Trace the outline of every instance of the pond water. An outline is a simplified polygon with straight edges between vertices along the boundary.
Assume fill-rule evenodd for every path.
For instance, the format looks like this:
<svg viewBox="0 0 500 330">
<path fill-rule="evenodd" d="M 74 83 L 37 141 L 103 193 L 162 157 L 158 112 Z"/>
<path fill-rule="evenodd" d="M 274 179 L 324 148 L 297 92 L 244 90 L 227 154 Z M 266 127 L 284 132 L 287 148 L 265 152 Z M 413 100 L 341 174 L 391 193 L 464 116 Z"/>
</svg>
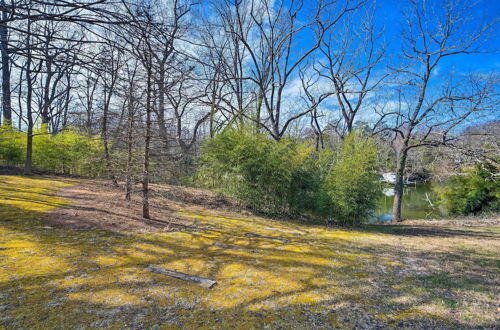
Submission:
<svg viewBox="0 0 500 330">
<path fill-rule="evenodd" d="M 433 191 L 430 183 L 406 184 L 405 186 L 402 207 L 402 217 L 408 219 L 421 219 L 440 218 L 444 216 L 436 205 L 436 193 Z M 384 186 L 384 194 L 379 201 L 378 206 L 373 222 L 384 221 L 390 221 L 391 219 L 392 207 L 394 198 L 393 194 L 393 190 L 391 186 Z"/>
</svg>

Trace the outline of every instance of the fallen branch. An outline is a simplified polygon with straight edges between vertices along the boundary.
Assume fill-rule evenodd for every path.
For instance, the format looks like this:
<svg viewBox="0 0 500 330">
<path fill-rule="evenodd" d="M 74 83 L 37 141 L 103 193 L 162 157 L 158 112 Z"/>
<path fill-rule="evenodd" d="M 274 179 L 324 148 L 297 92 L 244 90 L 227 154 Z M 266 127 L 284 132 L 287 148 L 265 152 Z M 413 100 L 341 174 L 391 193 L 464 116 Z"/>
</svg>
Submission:
<svg viewBox="0 0 500 330">
<path fill-rule="evenodd" d="M 261 235 L 259 234 L 249 232 L 244 235 L 244 236 L 249 237 L 254 237 L 266 239 L 270 239 L 282 241 L 284 243 L 288 243 L 289 241 L 288 239 L 277 237 Z"/>
<path fill-rule="evenodd" d="M 207 288 L 211 288 L 217 284 L 217 282 L 212 280 L 200 277 L 179 272 L 163 268 L 153 265 L 149 265 L 147 268 L 151 271 L 160 274 L 187 281 L 195 282 L 201 286 Z"/>
<path fill-rule="evenodd" d="M 428 202 L 431 208 L 433 209 L 435 208 L 432 202 L 431 201 L 429 196 L 427 192 L 425 193 L 426 199 Z"/>
</svg>

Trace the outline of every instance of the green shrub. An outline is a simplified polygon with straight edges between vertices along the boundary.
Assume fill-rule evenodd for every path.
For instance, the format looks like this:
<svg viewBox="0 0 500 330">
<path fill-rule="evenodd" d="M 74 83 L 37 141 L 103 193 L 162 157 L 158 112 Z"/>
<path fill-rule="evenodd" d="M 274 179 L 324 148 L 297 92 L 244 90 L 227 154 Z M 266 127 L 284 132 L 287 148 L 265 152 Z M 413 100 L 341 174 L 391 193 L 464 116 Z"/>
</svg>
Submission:
<svg viewBox="0 0 500 330">
<path fill-rule="evenodd" d="M 500 183 L 498 179 L 498 169 L 491 165 L 484 163 L 478 163 L 474 168 L 465 170 L 463 174 L 451 176 L 443 189 L 439 190 L 439 197 L 440 203 L 447 211 L 451 215 L 461 215 L 478 214 L 483 212 L 500 210 Z"/>
<path fill-rule="evenodd" d="M 368 220 L 376 208 L 378 199 L 380 196 L 380 185 L 378 181 L 377 168 L 377 156 L 378 152 L 375 142 L 370 138 L 363 137 L 360 131 L 354 131 L 344 140 L 337 154 L 332 161 L 334 163 L 325 179 L 323 188 L 322 207 L 322 213 L 332 218 L 332 221 L 342 225 L 347 224 L 356 225 Z"/>
<path fill-rule="evenodd" d="M 33 168 L 37 170 L 46 171 L 54 173 L 94 176 L 99 176 L 102 172 L 103 168 L 102 155 L 102 144 L 99 138 L 80 134 L 71 129 L 67 129 L 57 134 L 53 135 L 47 133 L 47 129 L 42 128 L 34 131 L 33 142 Z M 27 137 L 26 133 L 14 130 L 10 128 L 0 128 L 0 164 L 8 166 L 23 166 L 25 161 Z"/>
<path fill-rule="evenodd" d="M 0 127 L 0 163 L 5 166 L 19 166 L 24 163 L 25 153 L 25 145 L 26 141 L 24 133 L 14 130 L 9 127 Z"/>
<path fill-rule="evenodd" d="M 34 133 L 33 144 L 33 167 L 38 169 L 56 173 L 96 176 L 102 172 L 102 144 L 98 137 L 82 135 L 71 129 L 67 129 L 55 135 L 45 134 L 43 129 Z"/>
<path fill-rule="evenodd" d="M 313 148 L 308 144 L 300 144 L 290 139 L 283 139 L 277 142 L 262 134 L 255 134 L 252 129 L 244 128 L 237 129 L 229 128 L 221 134 L 206 142 L 202 149 L 201 165 L 196 176 L 197 181 L 206 187 L 214 188 L 225 194 L 234 198 L 244 205 L 258 211 L 271 214 L 300 213 L 313 208 L 315 197 L 319 184 L 315 173 L 314 162 L 312 158 Z"/>
</svg>

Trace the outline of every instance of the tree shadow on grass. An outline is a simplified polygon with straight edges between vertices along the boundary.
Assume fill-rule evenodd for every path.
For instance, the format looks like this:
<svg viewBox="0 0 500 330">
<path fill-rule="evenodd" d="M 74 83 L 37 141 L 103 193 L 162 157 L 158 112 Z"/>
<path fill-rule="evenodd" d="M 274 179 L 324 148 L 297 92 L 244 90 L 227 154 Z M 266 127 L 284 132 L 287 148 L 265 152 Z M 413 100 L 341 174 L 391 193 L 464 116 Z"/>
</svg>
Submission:
<svg viewBox="0 0 500 330">
<path fill-rule="evenodd" d="M 450 238 L 463 237 L 492 239 L 496 239 L 500 238 L 500 234 L 491 231 L 482 227 L 465 227 L 462 229 L 446 227 L 417 225 L 365 225 L 359 229 L 359 230 L 371 233 L 379 233 L 410 237 L 412 236 L 433 237 Z"/>
<path fill-rule="evenodd" d="M 329 327 L 381 328 L 390 326 L 423 328 L 448 327 L 494 326 L 494 321 L 487 317 L 474 323 L 458 318 L 445 318 L 461 308 L 459 299 L 454 298 L 458 291 L 481 296 L 492 294 L 499 283 L 489 277 L 495 270 L 492 254 L 477 252 L 469 258 L 458 252 L 429 251 L 424 248 L 404 252 L 392 241 L 377 244 L 367 241 L 366 235 L 374 233 L 366 230 L 343 231 L 339 234 L 333 229 L 308 228 L 308 233 L 299 237 L 282 232 L 270 232 L 291 239 L 289 244 L 244 236 L 245 231 L 269 232 L 267 227 L 277 228 L 286 224 L 263 222 L 212 216 L 199 221 L 197 230 L 165 233 L 128 234 L 98 230 L 44 229 L 41 212 L 27 211 L 0 201 L 0 248 L 0 276 L 1 312 L 0 323 L 7 327 L 29 327 L 35 325 L 40 328 L 71 327 L 151 327 L 158 325 L 192 328 L 202 327 L 297 327 L 306 328 Z M 218 284 L 212 291 L 187 282 L 148 272 L 146 268 L 149 263 L 217 280 Z M 238 250 L 213 246 L 215 242 L 242 247 Z M 440 308 L 446 312 L 433 311 L 432 308 Z M 435 268 L 424 265 L 442 265 Z M 394 235 L 404 238 L 410 235 Z"/>
</svg>

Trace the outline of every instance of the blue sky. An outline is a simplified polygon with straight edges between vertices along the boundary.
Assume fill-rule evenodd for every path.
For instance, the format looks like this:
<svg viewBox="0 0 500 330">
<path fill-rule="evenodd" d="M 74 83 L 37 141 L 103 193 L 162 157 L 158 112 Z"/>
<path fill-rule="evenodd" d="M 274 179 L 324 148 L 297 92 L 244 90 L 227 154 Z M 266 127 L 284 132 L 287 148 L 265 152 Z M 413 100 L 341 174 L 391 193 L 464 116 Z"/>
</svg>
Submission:
<svg viewBox="0 0 500 330">
<path fill-rule="evenodd" d="M 391 56 L 392 66 L 397 66 L 397 58 L 401 53 L 401 32 L 405 27 L 404 18 L 401 13 L 410 6 L 410 0 L 367 0 L 367 4 L 372 5 L 375 1 L 377 8 L 375 18 L 375 25 L 379 30 L 384 28 L 384 38 L 388 46 L 387 55 Z M 486 53 L 455 55 L 441 60 L 437 70 L 442 75 L 449 70 L 457 71 L 462 73 L 473 72 L 485 72 L 500 71 L 500 24 L 497 24 L 497 30 L 491 29 L 489 34 L 490 41 L 485 46 Z M 500 21 L 500 0 L 479 0 L 474 11 L 469 13 L 474 19 L 469 24 L 480 24 L 486 22 Z M 305 32 L 301 37 L 299 42 L 296 44 L 298 48 L 304 48 L 312 42 L 314 38 L 310 37 L 310 32 Z M 443 12 L 444 0 L 427 0 L 427 6 L 435 6 L 436 10 Z M 454 0 L 458 2 L 469 3 L 477 0 Z M 354 14 L 354 20 L 358 15 L 359 12 Z M 308 1 L 304 0 L 307 9 Z"/>
<path fill-rule="evenodd" d="M 463 54 L 443 58 L 433 72 L 428 95 L 433 93 L 442 84 L 449 79 L 449 71 L 458 74 L 500 72 L 500 35 L 498 29 L 489 32 L 490 41 L 483 46 L 487 53 Z M 388 46 L 386 54 L 389 60 L 377 69 L 385 71 L 384 66 L 390 63 L 392 67 L 399 67 L 398 58 L 401 53 L 401 32 L 406 27 L 404 18 L 402 14 L 405 8 L 409 8 L 410 4 L 408 0 L 376 0 L 377 8 L 375 19 L 375 26 L 384 31 L 384 38 Z M 469 25 L 473 27 L 482 23 L 491 23 L 500 18 L 500 0 L 482 0 L 475 6 L 475 10 L 465 13 L 472 18 Z M 435 7 L 437 15 L 444 13 L 445 0 L 427 0 L 427 5 Z M 498 111 L 495 109 L 485 117 L 472 119 L 472 121 L 477 122 L 498 118 Z M 313 38 L 308 39 L 307 32 L 295 46 L 299 48 L 306 48 Z M 290 86 L 290 94 L 294 95 L 301 87 L 297 84 Z M 335 112 L 336 107 L 335 102 L 323 104 L 326 108 Z M 475 0 L 455 0 L 459 2 L 469 3 Z M 466 36 L 475 29 L 471 28 L 470 31 L 462 31 Z M 366 119 L 362 116 L 358 119 L 369 120 L 370 113 Z M 354 20 L 360 15 L 354 13 Z M 373 4 L 372 0 L 368 0 L 368 4 Z M 390 95 L 385 91 L 384 96 Z M 387 99 L 382 102 L 387 103 Z"/>
<path fill-rule="evenodd" d="M 428 95 L 434 92 L 449 79 L 448 71 L 453 71 L 458 76 L 472 72 L 481 73 L 500 72 L 500 37 L 498 31 L 491 31 L 491 41 L 486 45 L 489 53 L 465 55 L 457 55 L 444 58 L 433 72 Z M 367 0 L 368 6 L 376 2 L 377 8 L 375 19 L 375 26 L 384 31 L 384 38 L 389 47 L 386 53 L 387 60 L 376 68 L 372 77 L 379 77 L 388 71 L 386 66 L 390 60 L 391 67 L 399 67 L 398 58 L 401 53 L 401 32 L 405 27 L 405 21 L 402 13 L 405 8 L 410 6 L 410 0 Z M 480 0 L 473 12 L 466 12 L 475 18 L 471 23 L 476 24 L 483 22 L 491 22 L 500 18 L 500 0 Z M 289 80 L 285 90 L 287 107 L 294 111 L 300 111 L 302 104 L 298 106 L 302 88 L 298 74 L 296 72 Z M 316 41 L 311 31 L 306 29 L 295 38 L 291 58 L 295 60 Z M 373 93 L 380 93 L 381 97 L 372 97 L 380 100 L 381 104 L 390 103 L 392 95 L 390 92 L 393 88 L 387 83 L 387 88 L 382 91 L 378 90 Z M 418 0 L 427 2 L 428 6 L 435 6 L 438 14 L 444 12 L 444 8 L 438 9 L 445 5 L 445 0 Z M 322 104 L 327 112 L 338 115 L 338 110 L 335 100 Z M 304 0 L 304 7 L 299 15 L 313 14 L 310 7 L 318 0 Z M 364 16 L 362 12 L 355 12 L 352 20 L 359 20 Z M 318 51 L 312 61 L 322 60 Z M 469 3 L 477 0 L 453 0 L 458 2 Z M 334 29 L 335 33 L 342 33 L 340 25 Z M 377 115 L 372 111 L 366 115 L 371 116 Z M 283 0 L 287 6 L 291 0 Z M 306 21 L 304 15 L 298 19 Z M 369 118 L 360 117 L 361 120 L 369 120 Z M 345 0 L 339 0 L 340 4 Z M 496 116 L 494 110 L 492 116 Z M 275 4 L 280 2 L 275 0 Z"/>
<path fill-rule="evenodd" d="M 459 55 L 448 58 L 442 63 L 442 67 L 451 67 L 460 68 L 461 72 L 474 71 L 500 71 L 500 34 L 497 27 L 496 31 L 491 31 L 492 37 L 491 41 L 487 46 L 489 53 L 468 55 Z M 405 0 L 377 0 L 377 24 L 385 27 L 386 40 L 390 43 L 391 51 L 396 51 L 400 48 L 399 39 L 400 34 L 404 23 L 400 14 L 409 3 Z M 500 0 L 482 0 L 477 4 L 475 12 L 470 14 L 475 18 L 475 21 L 492 21 L 500 18 Z M 429 4 L 441 4 L 445 1 L 439 0 L 427 0 Z"/>
</svg>

